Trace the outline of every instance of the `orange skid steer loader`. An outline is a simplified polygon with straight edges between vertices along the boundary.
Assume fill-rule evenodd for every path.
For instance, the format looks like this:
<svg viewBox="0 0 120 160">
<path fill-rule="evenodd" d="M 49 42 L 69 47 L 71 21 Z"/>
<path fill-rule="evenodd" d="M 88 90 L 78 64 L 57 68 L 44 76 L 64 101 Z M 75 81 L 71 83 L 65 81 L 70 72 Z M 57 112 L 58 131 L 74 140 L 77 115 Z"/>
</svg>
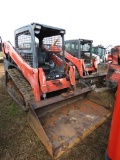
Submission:
<svg viewBox="0 0 120 160">
<path fill-rule="evenodd" d="M 93 90 L 92 86 L 87 87 L 83 88 L 76 88 L 75 73 L 75 66 L 66 66 L 64 51 L 64 41 L 65 29 L 57 28 L 41 24 L 35 23 L 30 24 L 15 30 L 15 47 L 11 46 L 10 42 L 5 42 L 2 44 L 4 53 L 5 82 L 7 91 L 10 95 L 17 103 L 23 110 L 27 111 L 27 115 L 28 121 L 31 127 L 40 139 L 47 149 L 52 158 L 57 158 L 67 150 L 79 142 L 90 133 L 106 120 L 111 113 L 109 110 L 91 101 L 86 98 L 86 94 L 92 90 Z M 63 57 L 59 56 L 61 51 Z M 54 44 L 58 38 L 56 46 Z"/>
<path fill-rule="evenodd" d="M 104 73 L 100 73 L 98 72 L 99 56 L 96 55 L 92 53 L 92 45 L 93 41 L 92 40 L 82 39 L 76 39 L 72 40 L 66 40 L 65 43 L 65 48 L 66 52 L 65 53 L 65 57 L 67 61 L 72 63 L 76 68 L 76 73 L 80 76 L 78 77 L 83 77 L 85 79 L 89 78 L 91 79 L 95 77 L 100 78 L 100 77 L 104 77 L 107 75 Z"/>
</svg>

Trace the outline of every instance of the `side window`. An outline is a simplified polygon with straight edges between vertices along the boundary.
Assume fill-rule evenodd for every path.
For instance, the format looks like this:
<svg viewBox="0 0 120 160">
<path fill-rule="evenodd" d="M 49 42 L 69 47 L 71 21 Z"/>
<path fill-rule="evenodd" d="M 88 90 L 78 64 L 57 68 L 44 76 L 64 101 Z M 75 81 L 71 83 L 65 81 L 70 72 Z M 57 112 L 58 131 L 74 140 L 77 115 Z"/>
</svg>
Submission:
<svg viewBox="0 0 120 160">
<path fill-rule="evenodd" d="M 67 42 L 65 44 L 65 49 L 66 51 L 70 51 L 70 44 L 71 43 Z"/>
<path fill-rule="evenodd" d="M 78 44 L 76 43 L 75 49 L 78 50 Z"/>
<path fill-rule="evenodd" d="M 95 54 L 99 55 L 98 54 L 98 50 L 99 49 L 95 48 Z"/>
<path fill-rule="evenodd" d="M 72 43 L 71 46 L 71 47 L 74 51 L 75 48 L 75 45 L 76 44 Z"/>
<path fill-rule="evenodd" d="M 102 49 L 100 48 L 98 48 L 98 54 L 101 55 L 101 53 Z"/>
<path fill-rule="evenodd" d="M 94 50 L 96 49 L 92 48 L 92 53 L 96 52 Z"/>
<path fill-rule="evenodd" d="M 31 48 L 31 36 L 29 32 L 30 31 L 26 31 L 21 33 L 17 35 L 16 36 L 15 40 L 16 38 L 16 46 L 19 50 L 20 49 L 24 50 L 22 49 L 26 50 L 30 50 Z"/>
<path fill-rule="evenodd" d="M 71 53 L 74 57 L 78 57 L 78 44 L 76 42 L 72 42 L 71 45 Z"/>
</svg>

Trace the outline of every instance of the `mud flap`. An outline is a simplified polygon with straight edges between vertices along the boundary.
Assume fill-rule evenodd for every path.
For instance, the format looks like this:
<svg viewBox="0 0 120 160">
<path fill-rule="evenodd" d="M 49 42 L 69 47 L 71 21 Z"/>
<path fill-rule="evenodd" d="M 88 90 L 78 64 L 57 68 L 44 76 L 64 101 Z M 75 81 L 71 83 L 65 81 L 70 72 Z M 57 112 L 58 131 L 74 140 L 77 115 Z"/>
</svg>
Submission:
<svg viewBox="0 0 120 160">
<path fill-rule="evenodd" d="M 99 105 L 92 102 L 86 98 L 81 99 L 83 100 L 80 99 L 73 103 L 65 105 L 53 111 L 53 110 L 50 112 L 46 112 L 48 113 L 39 115 L 42 113 L 42 108 L 41 106 L 38 110 L 38 105 L 36 110 L 32 108 L 35 108 L 35 102 L 34 104 L 30 104 L 30 109 L 28 115 L 28 121 L 30 125 L 47 149 L 50 155 L 55 159 L 61 156 L 64 152 L 72 147 L 78 143 L 82 140 L 94 130 L 99 126 L 110 116 L 111 112 L 107 109 Z M 50 106 L 46 108 L 48 111 Z"/>
</svg>

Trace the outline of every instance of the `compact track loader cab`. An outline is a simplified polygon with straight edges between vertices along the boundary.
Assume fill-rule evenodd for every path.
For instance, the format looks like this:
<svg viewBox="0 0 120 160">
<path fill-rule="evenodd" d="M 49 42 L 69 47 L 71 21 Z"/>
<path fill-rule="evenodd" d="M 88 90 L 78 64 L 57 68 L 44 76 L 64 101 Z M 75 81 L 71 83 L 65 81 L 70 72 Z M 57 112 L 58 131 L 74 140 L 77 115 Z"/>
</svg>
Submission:
<svg viewBox="0 0 120 160">
<path fill-rule="evenodd" d="M 5 77 L 6 90 L 22 109 L 26 111 L 28 122 L 34 131 L 40 139 L 47 149 L 52 158 L 57 158 L 70 148 L 75 145 L 83 139 L 95 129 L 104 122 L 111 113 L 109 109 L 102 106 L 93 102 L 86 97 L 86 94 L 93 90 L 92 86 L 85 86 L 84 88 L 76 87 L 75 74 L 75 65 L 69 65 L 65 60 L 66 53 L 64 50 L 64 39 L 65 29 L 57 28 L 41 24 L 35 23 L 31 24 L 15 30 L 15 47 L 11 46 L 10 42 L 5 42 L 2 44 L 5 57 L 4 59 Z"/>
</svg>

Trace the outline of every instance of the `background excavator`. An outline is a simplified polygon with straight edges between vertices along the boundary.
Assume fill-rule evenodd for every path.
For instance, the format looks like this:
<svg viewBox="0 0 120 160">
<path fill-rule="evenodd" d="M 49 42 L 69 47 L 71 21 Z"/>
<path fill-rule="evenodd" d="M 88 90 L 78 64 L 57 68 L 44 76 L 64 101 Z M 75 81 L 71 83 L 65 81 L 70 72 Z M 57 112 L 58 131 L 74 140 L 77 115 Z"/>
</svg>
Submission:
<svg viewBox="0 0 120 160">
<path fill-rule="evenodd" d="M 4 59 L 5 77 L 6 90 L 22 109 L 26 111 L 28 122 L 34 131 L 40 139 L 47 149 L 52 158 L 57 158 L 67 150 L 79 142 L 83 139 L 95 129 L 104 122 L 111 113 L 110 109 L 93 102 L 86 97 L 86 94 L 93 90 L 93 86 L 87 86 L 83 88 L 79 87 L 76 87 L 75 74 L 75 65 L 69 65 L 65 60 L 66 56 L 66 52 L 64 50 L 64 40 L 65 30 L 63 29 L 36 23 L 32 23 L 29 25 L 25 26 L 18 29 L 14 31 L 15 39 L 15 47 L 12 46 L 10 42 L 6 42 L 2 43 L 2 47 L 5 55 Z"/>
</svg>

